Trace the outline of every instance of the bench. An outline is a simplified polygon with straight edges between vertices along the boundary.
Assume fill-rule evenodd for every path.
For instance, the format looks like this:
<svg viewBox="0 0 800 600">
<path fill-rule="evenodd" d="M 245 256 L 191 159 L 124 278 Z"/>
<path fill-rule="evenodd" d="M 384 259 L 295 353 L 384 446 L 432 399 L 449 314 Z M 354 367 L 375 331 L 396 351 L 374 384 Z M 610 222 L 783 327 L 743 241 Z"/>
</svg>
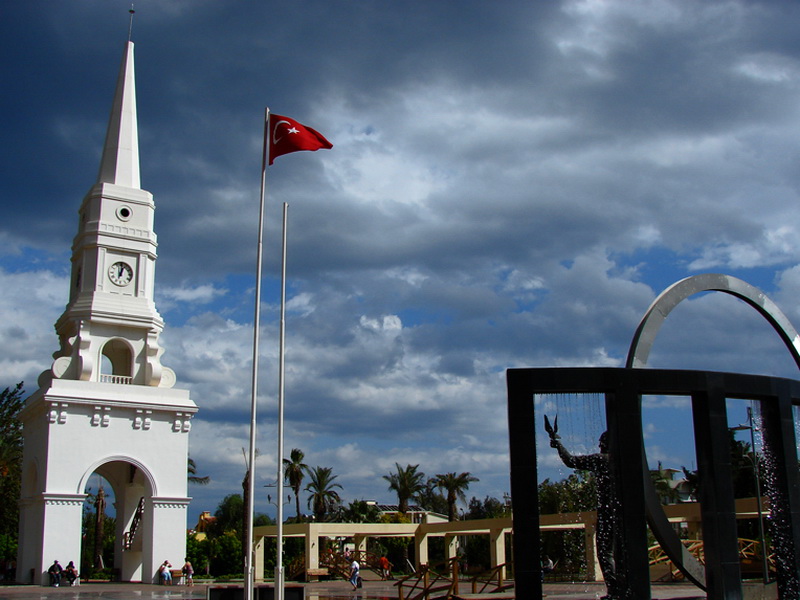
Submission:
<svg viewBox="0 0 800 600">
<path fill-rule="evenodd" d="M 312 569 L 306 569 L 306 581 L 316 581 L 321 576 L 329 576 L 329 568 L 314 568 Z"/>
<path fill-rule="evenodd" d="M 170 573 L 172 577 L 172 581 L 174 585 L 185 585 L 185 576 L 182 569 L 170 569 Z"/>
</svg>

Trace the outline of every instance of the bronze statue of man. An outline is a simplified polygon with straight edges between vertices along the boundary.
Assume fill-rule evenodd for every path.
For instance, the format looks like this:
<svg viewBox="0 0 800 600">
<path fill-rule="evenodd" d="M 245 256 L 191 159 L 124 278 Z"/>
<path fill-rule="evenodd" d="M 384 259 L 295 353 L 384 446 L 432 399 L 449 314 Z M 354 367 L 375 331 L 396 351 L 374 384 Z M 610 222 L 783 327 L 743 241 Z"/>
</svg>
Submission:
<svg viewBox="0 0 800 600">
<path fill-rule="evenodd" d="M 607 595 L 602 598 L 610 600 L 626 599 L 631 597 L 625 583 L 623 574 L 618 571 L 615 561 L 614 550 L 618 535 L 617 518 L 618 503 L 611 478 L 608 449 L 608 431 L 604 432 L 599 439 L 599 453 L 584 455 L 572 455 L 563 445 L 557 432 L 557 416 L 552 427 L 545 415 L 545 428 L 550 438 L 550 446 L 556 449 L 563 463 L 569 468 L 591 472 L 595 476 L 597 495 L 596 552 L 607 590 Z"/>
</svg>

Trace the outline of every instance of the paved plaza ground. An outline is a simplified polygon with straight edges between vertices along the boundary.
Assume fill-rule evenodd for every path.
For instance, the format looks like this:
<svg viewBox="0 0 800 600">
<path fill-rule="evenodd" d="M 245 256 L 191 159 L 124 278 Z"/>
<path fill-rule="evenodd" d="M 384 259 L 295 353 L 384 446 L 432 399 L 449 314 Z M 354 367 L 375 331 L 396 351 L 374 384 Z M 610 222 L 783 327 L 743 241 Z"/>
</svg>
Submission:
<svg viewBox="0 0 800 600">
<path fill-rule="evenodd" d="M 78 587 L 62 587 L 56 588 L 27 585 L 0 587 L 0 599 L 27 600 L 186 600 L 206 598 L 206 585 L 184 586 L 164 586 L 145 584 L 111 583 L 85 583 Z M 305 584 L 307 600 L 393 600 L 398 598 L 398 593 L 392 582 L 365 581 L 362 589 L 355 593 L 347 581 L 325 581 Z M 543 586 L 547 600 L 595 600 L 605 593 L 604 585 L 593 583 L 554 583 Z M 706 595 L 694 586 L 683 584 L 653 584 L 652 589 L 652 600 L 706 599 Z"/>
</svg>

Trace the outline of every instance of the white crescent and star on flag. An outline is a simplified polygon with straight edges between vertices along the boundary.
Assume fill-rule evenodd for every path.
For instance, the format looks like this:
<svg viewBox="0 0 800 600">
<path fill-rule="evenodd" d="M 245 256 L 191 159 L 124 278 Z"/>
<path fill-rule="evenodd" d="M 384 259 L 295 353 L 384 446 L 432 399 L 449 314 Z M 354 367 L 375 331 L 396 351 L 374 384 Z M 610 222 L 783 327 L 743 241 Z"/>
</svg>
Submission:
<svg viewBox="0 0 800 600">
<path fill-rule="evenodd" d="M 279 141 L 285 137 L 285 135 L 277 136 L 280 125 L 285 124 L 289 127 L 288 128 L 284 128 L 287 134 L 296 134 L 300 131 L 295 127 L 288 121 L 284 120 L 279 120 L 275 125 L 273 132 L 273 144 L 277 144 Z"/>
</svg>

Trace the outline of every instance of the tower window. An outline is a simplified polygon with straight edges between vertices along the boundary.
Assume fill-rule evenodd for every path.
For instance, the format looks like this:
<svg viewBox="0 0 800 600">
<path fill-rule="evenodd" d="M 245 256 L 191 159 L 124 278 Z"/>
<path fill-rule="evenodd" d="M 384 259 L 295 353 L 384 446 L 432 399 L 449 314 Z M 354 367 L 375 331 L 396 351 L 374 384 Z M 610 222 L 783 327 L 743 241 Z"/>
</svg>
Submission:
<svg viewBox="0 0 800 600">
<path fill-rule="evenodd" d="M 132 211 L 130 207 L 126 206 L 122 206 L 117 209 L 116 213 L 118 218 L 123 221 L 126 221 L 130 219 L 132 215 Z"/>
<path fill-rule="evenodd" d="M 101 357 L 101 366 L 100 381 L 112 383 L 131 383 L 133 366 L 132 353 L 130 346 L 124 341 L 120 339 L 111 339 L 103 347 Z"/>
</svg>

